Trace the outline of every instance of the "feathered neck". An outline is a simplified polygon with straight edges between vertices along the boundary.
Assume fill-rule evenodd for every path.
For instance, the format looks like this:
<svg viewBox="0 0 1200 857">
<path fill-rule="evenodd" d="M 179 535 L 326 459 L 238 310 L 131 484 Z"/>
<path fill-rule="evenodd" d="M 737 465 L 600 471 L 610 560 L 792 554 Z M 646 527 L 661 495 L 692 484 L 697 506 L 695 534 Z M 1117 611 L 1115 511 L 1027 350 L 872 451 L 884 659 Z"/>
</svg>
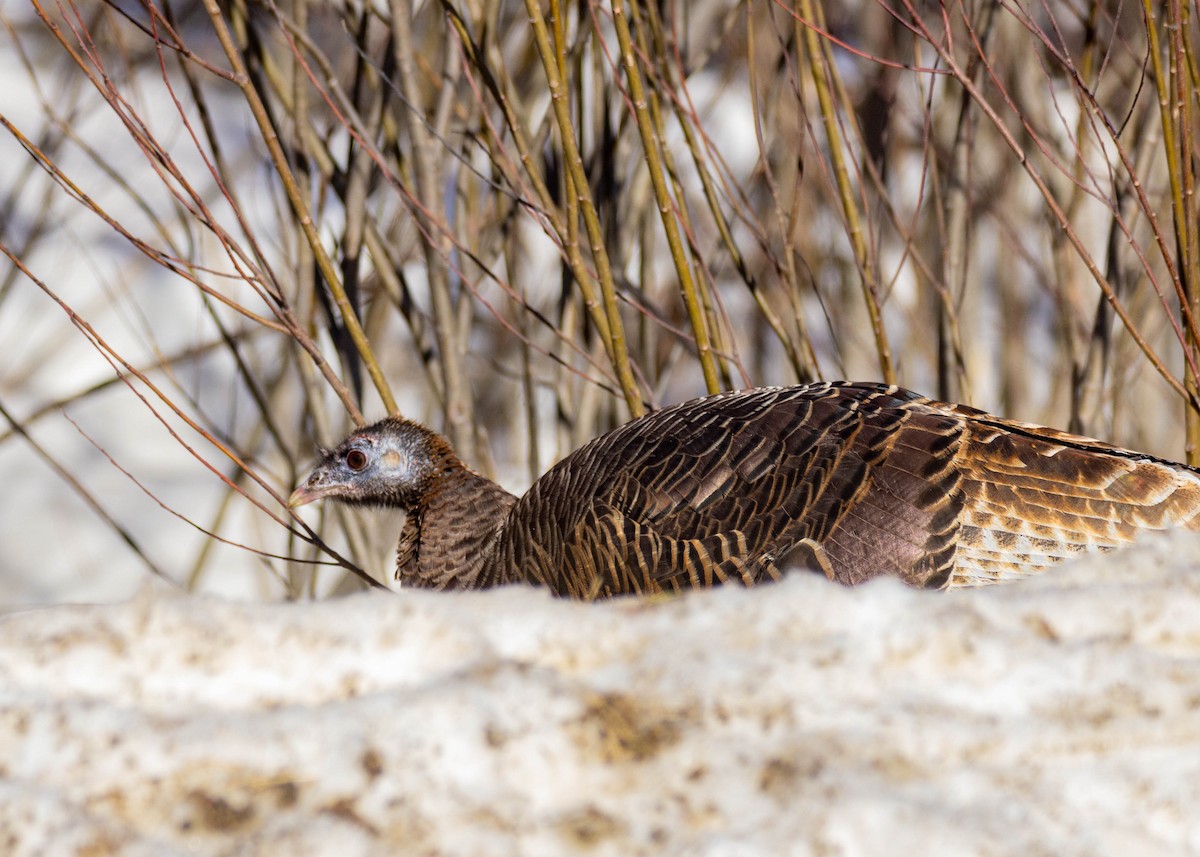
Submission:
<svg viewBox="0 0 1200 857">
<path fill-rule="evenodd" d="M 427 436 L 430 471 L 413 503 L 408 508 L 408 517 L 400 538 L 397 554 L 396 579 L 404 586 L 438 589 L 478 588 L 498 583 L 493 562 L 494 547 L 516 498 L 494 482 L 470 470 L 459 460 L 446 440 L 431 432 Z"/>
</svg>

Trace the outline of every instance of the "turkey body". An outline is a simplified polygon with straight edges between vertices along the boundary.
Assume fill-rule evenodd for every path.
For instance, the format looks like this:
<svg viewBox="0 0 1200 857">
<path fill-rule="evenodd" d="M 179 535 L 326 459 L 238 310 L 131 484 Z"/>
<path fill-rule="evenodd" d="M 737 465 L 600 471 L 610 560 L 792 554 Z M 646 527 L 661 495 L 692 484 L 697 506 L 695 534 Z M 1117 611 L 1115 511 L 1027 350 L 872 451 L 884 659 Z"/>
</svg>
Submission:
<svg viewBox="0 0 1200 857">
<path fill-rule="evenodd" d="M 577 599 L 678 591 L 736 582 L 752 586 L 802 568 L 851 585 L 885 574 L 926 589 L 992 583 L 1043 571 L 1070 556 L 1125 545 L 1144 529 L 1200 528 L 1200 473 L 1188 467 L 1051 429 L 1002 419 L 971 408 L 938 402 L 894 386 L 840 382 L 724 393 L 664 408 L 600 436 L 559 462 L 518 499 L 461 465 L 444 439 L 422 426 L 395 417 L 356 432 L 330 453 L 293 497 L 293 506 L 326 496 L 350 502 L 402 506 L 409 513 L 398 551 L 397 577 L 404 583 L 440 588 L 480 588 L 524 581 Z"/>
</svg>

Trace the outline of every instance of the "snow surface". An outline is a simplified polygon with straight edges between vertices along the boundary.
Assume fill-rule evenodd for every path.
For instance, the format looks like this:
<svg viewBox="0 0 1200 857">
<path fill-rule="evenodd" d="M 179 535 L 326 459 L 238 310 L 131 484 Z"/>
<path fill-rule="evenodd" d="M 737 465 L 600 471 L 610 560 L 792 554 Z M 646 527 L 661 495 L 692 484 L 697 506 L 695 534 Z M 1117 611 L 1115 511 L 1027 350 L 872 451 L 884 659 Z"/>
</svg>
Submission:
<svg viewBox="0 0 1200 857">
<path fill-rule="evenodd" d="M 497 855 L 916 855 L 939 854 L 1101 855 L 1200 854 L 1200 538 L 1173 533 L 1120 553 L 1009 587 L 943 594 L 916 592 L 887 580 L 850 590 L 807 575 L 749 592 L 733 588 L 670 600 L 575 605 L 526 588 L 463 594 L 373 594 L 314 604 L 258 605 L 179 596 L 152 585 L 126 605 L 50 608 L 0 620 L 0 854 Z"/>
</svg>

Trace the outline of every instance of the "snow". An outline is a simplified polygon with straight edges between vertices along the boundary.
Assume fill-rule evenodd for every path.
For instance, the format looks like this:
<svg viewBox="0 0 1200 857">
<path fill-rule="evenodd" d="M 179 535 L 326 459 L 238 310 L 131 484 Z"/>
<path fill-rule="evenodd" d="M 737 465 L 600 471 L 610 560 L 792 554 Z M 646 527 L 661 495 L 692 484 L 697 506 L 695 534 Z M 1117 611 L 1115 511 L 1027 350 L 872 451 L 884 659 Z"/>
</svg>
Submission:
<svg viewBox="0 0 1200 857">
<path fill-rule="evenodd" d="M 675 599 L 576 605 L 522 587 L 478 594 L 378 593 L 319 603 L 261 605 L 182 596 L 153 584 L 124 605 L 53 607 L 0 620 L 0 854 L 563 855 L 1200 854 L 1200 537 L 1173 534 L 1027 582 L 988 590 L 925 594 L 883 580 L 851 591 L 809 575 L 750 591 L 732 588 Z"/>
</svg>

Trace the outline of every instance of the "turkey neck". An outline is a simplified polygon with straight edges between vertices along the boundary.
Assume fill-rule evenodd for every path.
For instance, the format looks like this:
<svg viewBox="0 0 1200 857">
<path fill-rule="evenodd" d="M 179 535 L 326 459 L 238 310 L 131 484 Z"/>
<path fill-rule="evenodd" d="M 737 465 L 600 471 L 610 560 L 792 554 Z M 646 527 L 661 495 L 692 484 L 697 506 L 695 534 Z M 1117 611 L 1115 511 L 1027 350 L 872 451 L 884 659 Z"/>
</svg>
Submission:
<svg viewBox="0 0 1200 857">
<path fill-rule="evenodd" d="M 398 548 L 396 578 L 404 586 L 438 589 L 483 588 L 501 582 L 491 560 L 496 542 L 516 498 L 494 482 L 466 468 L 447 447 L 436 471 L 430 478 L 415 507 L 409 510 Z"/>
</svg>

